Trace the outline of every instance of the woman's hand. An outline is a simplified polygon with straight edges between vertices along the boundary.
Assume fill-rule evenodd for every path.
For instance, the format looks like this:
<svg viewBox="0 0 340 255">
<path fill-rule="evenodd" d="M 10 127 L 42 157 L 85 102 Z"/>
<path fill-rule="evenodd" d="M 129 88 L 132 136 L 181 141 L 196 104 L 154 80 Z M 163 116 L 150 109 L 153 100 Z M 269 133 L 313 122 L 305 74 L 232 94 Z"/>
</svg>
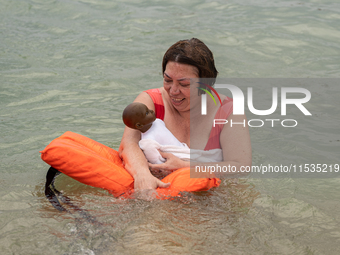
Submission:
<svg viewBox="0 0 340 255">
<path fill-rule="evenodd" d="M 165 153 L 161 151 L 159 151 L 162 157 L 166 159 L 166 162 L 161 164 L 153 164 L 149 163 L 149 167 L 152 174 L 156 176 L 165 176 L 180 168 L 187 167 L 191 166 L 189 161 L 184 161 L 170 153 Z"/>
<path fill-rule="evenodd" d="M 158 179 L 149 172 L 148 174 L 139 174 L 134 176 L 134 186 L 136 199 L 137 198 L 145 200 L 152 200 L 157 195 L 157 191 L 156 190 L 158 187 L 163 188 L 168 188 L 170 185 L 170 183 L 164 183 Z"/>
<path fill-rule="evenodd" d="M 158 187 L 162 188 L 166 188 L 170 186 L 170 183 L 164 183 L 158 179 L 150 173 L 148 174 L 138 174 L 134 176 L 134 188 L 136 191 L 145 190 L 154 190 L 158 188 Z"/>
</svg>

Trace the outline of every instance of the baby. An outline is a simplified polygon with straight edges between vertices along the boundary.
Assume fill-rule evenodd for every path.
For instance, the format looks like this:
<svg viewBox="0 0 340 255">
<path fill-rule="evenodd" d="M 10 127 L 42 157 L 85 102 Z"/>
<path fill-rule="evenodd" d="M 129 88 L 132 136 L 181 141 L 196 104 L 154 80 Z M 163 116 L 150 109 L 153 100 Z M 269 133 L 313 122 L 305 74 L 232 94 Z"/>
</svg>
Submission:
<svg viewBox="0 0 340 255">
<path fill-rule="evenodd" d="M 136 102 L 131 104 L 130 104 L 124 109 L 123 114 L 123 122 L 127 127 L 141 131 L 141 139 L 139 143 L 139 146 L 143 151 L 148 161 L 153 164 L 160 164 L 166 161 L 161 155 L 158 150 L 165 152 L 171 152 L 176 156 L 184 160 L 190 160 L 190 149 L 185 143 L 181 143 L 165 126 L 165 123 L 161 119 L 157 119 L 155 115 L 154 111 L 150 110 L 145 104 Z"/>
</svg>

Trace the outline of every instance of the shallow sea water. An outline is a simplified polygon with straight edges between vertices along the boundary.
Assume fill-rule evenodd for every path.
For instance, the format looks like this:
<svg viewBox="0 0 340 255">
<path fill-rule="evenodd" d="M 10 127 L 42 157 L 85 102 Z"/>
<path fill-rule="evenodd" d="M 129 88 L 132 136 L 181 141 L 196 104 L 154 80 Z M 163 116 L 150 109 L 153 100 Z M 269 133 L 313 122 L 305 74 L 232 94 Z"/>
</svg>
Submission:
<svg viewBox="0 0 340 255">
<path fill-rule="evenodd" d="M 238 254 L 338 254 L 340 238 L 340 180 L 336 178 L 248 178 L 236 181 L 226 179 L 218 189 L 196 194 L 187 194 L 172 201 L 154 201 L 116 199 L 105 191 L 83 185 L 64 175 L 57 177 L 55 186 L 88 214 L 70 209 L 71 213 L 59 213 L 44 197 L 44 183 L 48 165 L 41 160 L 39 152 L 53 139 L 69 130 L 89 137 L 118 150 L 124 127 L 121 120 L 121 112 L 141 91 L 162 86 L 161 65 L 162 57 L 167 48 L 178 40 L 196 37 L 204 41 L 214 53 L 220 77 L 247 78 L 338 78 L 340 74 L 340 4 L 335 1 L 174 1 L 166 3 L 162 1 L 48 0 L 9 1 L 0 0 L 0 230 L 0 254 Z M 308 106 L 314 116 L 303 120 L 295 130 L 250 128 L 253 151 L 253 164 L 325 163 L 330 164 L 340 163 L 339 102 L 340 91 L 337 80 L 319 86 L 311 86 L 312 99 Z"/>
</svg>

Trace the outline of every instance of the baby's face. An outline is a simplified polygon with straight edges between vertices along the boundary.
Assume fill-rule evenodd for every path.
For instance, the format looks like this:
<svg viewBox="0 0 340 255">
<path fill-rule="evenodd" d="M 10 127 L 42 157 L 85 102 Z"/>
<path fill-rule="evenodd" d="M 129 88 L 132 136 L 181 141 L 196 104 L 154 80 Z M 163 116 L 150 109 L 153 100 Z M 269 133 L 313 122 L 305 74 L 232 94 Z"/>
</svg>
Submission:
<svg viewBox="0 0 340 255">
<path fill-rule="evenodd" d="M 151 126 L 153 122 L 154 122 L 156 118 L 155 113 L 153 110 L 148 109 L 148 107 L 147 106 L 143 104 L 144 105 L 140 105 L 139 113 L 136 117 L 136 122 L 138 122 L 146 127 Z"/>
</svg>

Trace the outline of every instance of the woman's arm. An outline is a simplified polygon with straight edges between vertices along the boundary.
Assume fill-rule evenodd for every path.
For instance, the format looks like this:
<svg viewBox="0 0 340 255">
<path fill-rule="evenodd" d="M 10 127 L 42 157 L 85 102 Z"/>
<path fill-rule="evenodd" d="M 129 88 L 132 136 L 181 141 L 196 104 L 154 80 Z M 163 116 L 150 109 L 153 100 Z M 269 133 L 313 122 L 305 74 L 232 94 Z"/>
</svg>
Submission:
<svg viewBox="0 0 340 255">
<path fill-rule="evenodd" d="M 139 147 L 138 143 L 141 138 L 140 131 L 136 130 L 126 127 L 122 138 L 119 150 L 119 154 L 123 161 L 125 165 L 125 169 L 129 172 L 134 179 L 134 186 L 135 190 L 140 190 L 155 189 L 158 187 L 167 187 L 171 184 L 166 184 L 162 182 L 151 174 L 150 172 L 148 163 L 142 151 Z M 133 101 L 144 103 L 150 109 L 154 109 L 154 105 L 151 99 L 147 93 L 143 92 Z"/>
<path fill-rule="evenodd" d="M 248 123 L 245 115 L 235 115 L 231 114 L 228 118 L 228 123 L 224 125 L 220 135 L 220 142 L 223 153 L 223 161 L 221 165 L 234 166 L 236 167 L 238 174 L 235 176 L 245 175 L 240 172 L 241 167 L 251 166 L 252 162 L 252 151 L 249 131 L 248 127 Z M 219 176 L 222 177 L 231 177 L 232 173 L 225 173 L 225 176 Z M 231 119 L 233 124 L 231 127 Z"/>
</svg>

